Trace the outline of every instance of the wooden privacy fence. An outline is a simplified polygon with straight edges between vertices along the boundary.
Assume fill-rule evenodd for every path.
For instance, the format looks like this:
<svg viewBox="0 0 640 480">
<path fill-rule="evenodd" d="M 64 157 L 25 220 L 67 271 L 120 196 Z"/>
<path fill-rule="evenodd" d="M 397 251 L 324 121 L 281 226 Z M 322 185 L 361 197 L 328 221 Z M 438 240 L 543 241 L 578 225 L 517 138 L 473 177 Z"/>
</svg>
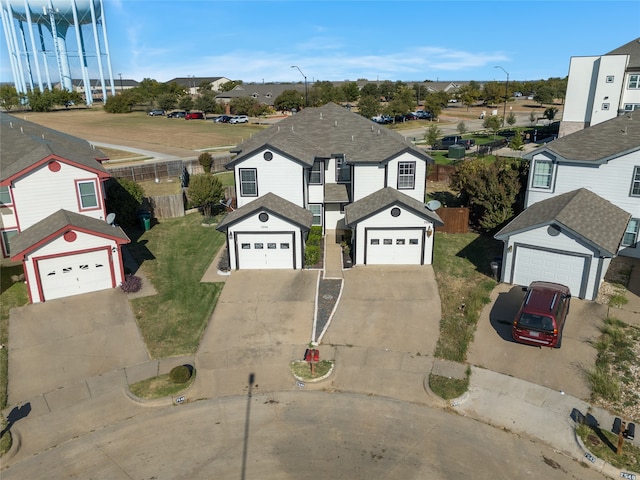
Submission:
<svg viewBox="0 0 640 480">
<path fill-rule="evenodd" d="M 173 195 L 146 197 L 143 202 L 143 209 L 151 212 L 154 218 L 170 218 L 181 217 L 185 215 L 185 207 L 186 201 L 184 191 L 183 189 L 180 193 Z"/>
<path fill-rule="evenodd" d="M 112 166 L 108 163 L 102 165 L 110 172 L 113 177 L 120 178 L 125 178 L 137 182 L 152 181 L 156 179 L 181 178 L 182 174 L 185 169 L 191 175 L 203 173 L 204 171 L 198 160 L 172 160 L 174 161 L 156 162 L 127 166 Z M 211 172 L 222 172 L 226 171 L 224 166 L 232 157 L 219 157 L 213 158 L 212 167 Z"/>
<path fill-rule="evenodd" d="M 444 223 L 444 227 L 437 227 L 439 231 L 446 233 L 467 233 L 469 230 L 469 209 L 466 207 L 461 207 L 449 208 L 445 207 L 437 210 L 437 213 Z"/>
<path fill-rule="evenodd" d="M 455 170 L 455 167 L 450 165 L 441 165 L 435 164 L 429 166 L 428 173 L 428 180 L 436 182 L 448 182 L 451 176 Z"/>
</svg>

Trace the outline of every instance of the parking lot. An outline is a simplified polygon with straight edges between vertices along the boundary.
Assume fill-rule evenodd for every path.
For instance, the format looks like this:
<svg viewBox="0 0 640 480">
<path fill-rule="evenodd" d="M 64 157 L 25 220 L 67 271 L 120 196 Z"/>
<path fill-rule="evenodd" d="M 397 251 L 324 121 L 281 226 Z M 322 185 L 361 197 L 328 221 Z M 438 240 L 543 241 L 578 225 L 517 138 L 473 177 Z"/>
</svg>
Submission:
<svg viewBox="0 0 640 480">
<path fill-rule="evenodd" d="M 587 400 L 591 392 L 584 372 L 594 367 L 597 351 L 592 345 L 600 335 L 599 327 L 606 316 L 606 306 L 572 297 L 570 309 L 563 335 L 563 343 L 560 349 L 528 346 L 514 342 L 511 336 L 511 323 L 517 312 L 524 295 L 521 287 L 501 283 L 492 291 L 491 302 L 483 310 L 479 319 L 475 337 L 468 353 L 468 362 L 477 366 L 525 380 Z"/>
</svg>

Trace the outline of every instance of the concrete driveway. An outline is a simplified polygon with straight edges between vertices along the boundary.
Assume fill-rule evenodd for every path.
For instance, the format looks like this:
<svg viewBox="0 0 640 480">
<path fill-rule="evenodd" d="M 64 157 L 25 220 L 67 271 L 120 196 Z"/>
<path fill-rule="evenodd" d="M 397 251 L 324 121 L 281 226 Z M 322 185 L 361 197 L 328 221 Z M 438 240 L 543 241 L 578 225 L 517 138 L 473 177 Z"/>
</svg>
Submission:
<svg viewBox="0 0 640 480">
<path fill-rule="evenodd" d="M 148 355 L 126 295 L 119 288 L 48 301 L 43 303 L 33 304 L 11 310 L 9 326 L 9 372 L 8 405 L 16 404 L 67 385 L 74 384 L 110 371 L 148 361 Z"/>
<path fill-rule="evenodd" d="M 558 349 L 528 346 L 514 342 L 511 336 L 511 323 L 517 312 L 524 295 L 521 287 L 501 284 L 492 292 L 491 301 L 482 311 L 473 342 L 468 352 L 467 361 L 474 365 L 518 378 L 587 400 L 590 396 L 590 389 L 584 372 L 594 367 L 597 350 L 590 344 L 599 338 L 600 334 L 599 328 L 607 314 L 606 307 L 593 302 L 572 298 L 569 314 L 564 328 L 562 347 Z"/>
<path fill-rule="evenodd" d="M 315 308 L 316 290 L 319 272 L 308 270 L 237 270 L 229 276 L 201 341 L 196 356 L 196 366 L 198 373 L 196 388 L 208 388 L 200 394 L 208 396 L 221 396 L 234 394 L 246 387 L 249 371 L 255 375 L 258 391 L 260 387 L 280 389 L 283 384 L 294 383 L 293 378 L 283 366 L 297 358 L 302 358 L 306 346 L 311 338 Z"/>
<path fill-rule="evenodd" d="M 433 356 L 439 333 L 439 324 L 441 317 L 440 298 L 432 266 L 359 266 L 344 271 L 344 287 L 336 312 L 326 334 L 322 340 L 323 344 L 345 345 Z"/>
</svg>

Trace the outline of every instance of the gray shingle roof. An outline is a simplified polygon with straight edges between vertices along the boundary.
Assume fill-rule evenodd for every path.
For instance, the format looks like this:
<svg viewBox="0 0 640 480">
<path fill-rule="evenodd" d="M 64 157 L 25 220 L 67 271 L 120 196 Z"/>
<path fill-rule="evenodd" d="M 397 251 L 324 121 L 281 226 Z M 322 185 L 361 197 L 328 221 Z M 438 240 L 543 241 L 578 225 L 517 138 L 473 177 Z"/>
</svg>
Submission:
<svg viewBox="0 0 640 480">
<path fill-rule="evenodd" d="M 611 159 L 640 149 L 640 112 L 628 113 L 568 135 L 553 141 L 542 147 L 527 153 L 522 157 L 530 160 L 538 153 L 546 151 L 558 156 L 561 160 L 594 163 L 603 163 Z"/>
<path fill-rule="evenodd" d="M 442 226 L 445 224 L 436 213 L 428 209 L 425 204 L 391 187 L 385 187 L 345 207 L 345 223 L 350 226 L 356 225 L 359 221 L 376 213 L 394 204 L 400 204 L 421 216 L 430 220 L 436 226 Z"/>
<path fill-rule="evenodd" d="M 324 199 L 325 203 L 345 203 L 349 202 L 349 198 L 346 186 L 347 185 L 343 184 L 325 183 L 324 188 Z"/>
<path fill-rule="evenodd" d="M 625 211 L 585 188 L 576 190 L 535 203 L 525 210 L 495 235 L 496 239 L 505 240 L 511 235 L 533 229 L 541 226 L 555 224 L 568 229 L 602 250 L 612 255 L 616 255 L 631 215 Z"/>
<path fill-rule="evenodd" d="M 118 243 L 129 243 L 130 240 L 120 227 L 109 225 L 104 221 L 95 218 L 61 209 L 18 234 L 11 239 L 11 246 L 12 256 L 18 255 L 30 249 L 43 239 L 58 232 L 63 233 L 70 228 L 93 233 L 105 237 L 119 239 Z"/>
<path fill-rule="evenodd" d="M 640 68 L 640 38 L 637 38 L 622 46 L 617 48 L 606 54 L 607 55 L 629 55 L 629 62 L 626 69 L 633 70 Z"/>
<path fill-rule="evenodd" d="M 270 192 L 264 195 L 236 210 L 229 213 L 217 226 L 217 230 L 222 231 L 226 231 L 230 226 L 257 211 L 264 210 L 272 213 L 288 220 L 298 225 L 304 229 L 308 229 L 311 227 L 313 215 L 310 211 L 298 206 L 291 202 Z"/>
<path fill-rule="evenodd" d="M 39 161 L 51 155 L 55 155 L 82 165 L 93 171 L 108 175 L 107 170 L 95 159 L 107 157 L 102 151 L 93 147 L 85 140 L 32 123 L 4 113 L 0 113 L 0 180 L 4 180 L 29 167 Z"/>
<path fill-rule="evenodd" d="M 347 163 L 382 163 L 406 151 L 410 151 L 418 158 L 430 163 L 433 160 L 401 135 L 389 129 L 333 103 L 329 103 L 321 107 L 305 109 L 256 134 L 250 139 L 240 144 L 234 151 L 240 154 L 227 164 L 228 168 L 261 148 L 270 147 L 291 155 L 311 166 L 315 158 L 328 158 L 336 154 L 343 154 Z"/>
</svg>

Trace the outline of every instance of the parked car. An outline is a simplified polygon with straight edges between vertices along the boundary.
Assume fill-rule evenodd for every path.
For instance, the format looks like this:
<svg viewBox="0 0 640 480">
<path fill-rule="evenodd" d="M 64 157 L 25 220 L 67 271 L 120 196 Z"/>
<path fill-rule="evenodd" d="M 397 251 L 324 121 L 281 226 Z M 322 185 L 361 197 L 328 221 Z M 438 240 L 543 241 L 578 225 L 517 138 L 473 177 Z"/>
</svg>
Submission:
<svg viewBox="0 0 640 480">
<path fill-rule="evenodd" d="M 159 109 L 155 109 L 148 112 L 149 117 L 150 116 L 164 116 L 165 114 L 165 110 Z"/>
<path fill-rule="evenodd" d="M 439 150 L 444 150 L 448 149 L 451 145 L 460 145 L 464 146 L 467 151 L 469 149 L 476 144 L 474 139 L 465 139 L 458 135 L 444 136 L 440 141 L 436 143 L 435 148 Z"/>
<path fill-rule="evenodd" d="M 423 110 L 419 110 L 413 113 L 419 118 L 417 119 L 430 119 L 432 116 L 430 112 Z"/>
<path fill-rule="evenodd" d="M 214 120 L 215 123 L 227 123 L 234 117 L 232 117 L 228 115 L 221 115 L 217 117 Z"/>
<path fill-rule="evenodd" d="M 247 123 L 249 122 L 248 116 L 244 115 L 239 115 L 231 118 L 228 123 L 232 124 Z"/>
<path fill-rule="evenodd" d="M 203 112 L 190 112 L 185 114 L 185 120 L 197 119 L 201 119 L 204 120 L 205 118 L 205 116 Z"/>
<path fill-rule="evenodd" d="M 185 118 L 186 114 L 186 112 L 184 111 L 173 111 L 166 115 L 167 118 Z"/>
<path fill-rule="evenodd" d="M 549 282 L 536 281 L 523 288 L 526 293 L 519 311 L 513 321 L 512 330 L 512 337 L 516 342 L 535 346 L 546 346 L 556 348 L 561 348 L 563 331 L 569 311 L 571 295 L 569 288 L 563 285 Z"/>
<path fill-rule="evenodd" d="M 416 120 L 419 118 L 416 113 L 412 112 L 408 112 L 410 113 L 405 114 L 404 119 L 407 120 Z"/>
<path fill-rule="evenodd" d="M 380 124 L 386 124 L 393 123 L 393 119 L 388 115 L 383 114 L 372 117 L 371 120 L 373 121 Z"/>
</svg>

